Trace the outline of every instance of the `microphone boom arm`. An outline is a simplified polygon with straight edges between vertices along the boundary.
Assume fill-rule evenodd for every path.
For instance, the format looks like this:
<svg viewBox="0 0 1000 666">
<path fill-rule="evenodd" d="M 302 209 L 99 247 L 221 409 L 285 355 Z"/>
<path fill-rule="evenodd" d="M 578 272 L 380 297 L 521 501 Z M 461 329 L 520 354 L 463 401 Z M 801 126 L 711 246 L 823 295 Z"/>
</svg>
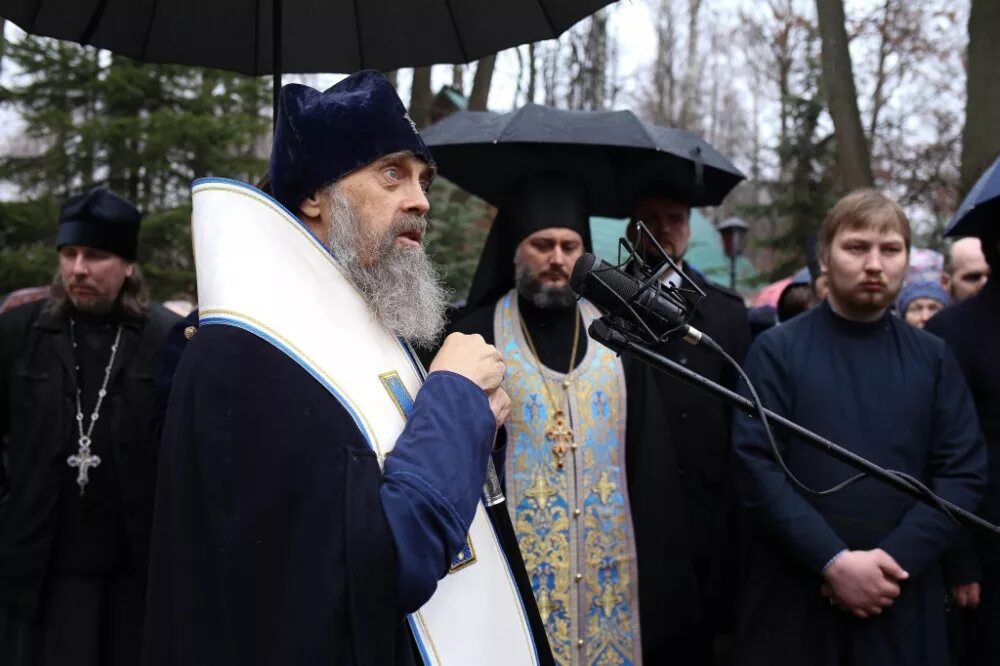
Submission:
<svg viewBox="0 0 1000 666">
<path fill-rule="evenodd" d="M 791 421 L 768 409 L 763 408 L 768 421 L 788 433 L 802 438 L 806 443 L 840 461 L 948 515 L 962 524 L 975 528 L 994 537 L 1000 537 L 1000 528 L 978 516 L 954 504 L 936 496 L 931 497 L 907 480 Z M 754 402 L 700 375 L 651 349 L 646 343 L 625 332 L 626 328 L 607 316 L 594 321 L 587 330 L 591 338 L 620 354 L 629 354 L 652 368 L 659 370 L 705 392 L 754 418 L 757 413 Z"/>
</svg>

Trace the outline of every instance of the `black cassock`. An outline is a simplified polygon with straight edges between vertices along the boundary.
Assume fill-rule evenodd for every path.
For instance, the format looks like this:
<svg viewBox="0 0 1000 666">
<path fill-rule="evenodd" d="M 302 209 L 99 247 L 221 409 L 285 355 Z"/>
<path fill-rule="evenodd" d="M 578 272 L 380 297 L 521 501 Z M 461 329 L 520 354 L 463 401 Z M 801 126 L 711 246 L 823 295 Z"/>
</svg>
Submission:
<svg viewBox="0 0 1000 666">
<path fill-rule="evenodd" d="M 68 317 L 47 312 L 44 301 L 35 301 L 0 315 L 0 450 L 0 501 L 0 665 L 29 666 L 72 664 L 134 665 L 139 657 L 155 471 L 155 461 L 147 427 L 153 400 L 153 369 L 168 331 L 178 317 L 154 304 L 142 320 L 76 315 L 72 336 Z M 79 452 L 79 430 L 75 415 L 78 388 L 86 433 L 104 380 L 119 323 L 122 334 L 92 435 L 92 452 L 102 459 L 90 472 L 84 495 L 77 484 L 78 470 L 67 465 L 68 457 Z"/>
<path fill-rule="evenodd" d="M 462 545 L 478 499 L 495 426 L 481 390 L 452 373 L 432 373 L 416 397 L 413 413 L 383 471 L 348 411 L 308 373 L 273 345 L 232 326 L 201 327 L 181 356 L 176 348 L 183 345 L 176 330 L 160 378 L 161 387 L 169 383 L 171 360 L 180 358 L 163 427 L 147 610 L 144 663 L 148 665 L 229 664 L 412 664 L 416 659 L 405 615 L 425 603 Z M 552 663 L 516 545 L 505 550 L 524 596 L 543 664 Z M 496 527 L 504 542 L 504 525 Z"/>
<path fill-rule="evenodd" d="M 830 496 L 807 495 L 793 486 L 773 458 L 758 421 L 738 414 L 735 418 L 733 440 L 738 463 L 741 499 L 751 512 L 753 533 L 735 651 L 737 664 L 808 664 L 812 666 L 870 665 L 939 666 L 949 663 L 939 557 L 956 538 L 960 529 L 939 512 L 873 479 L 866 479 Z M 981 499 L 986 475 L 986 456 L 971 396 L 954 357 L 944 342 L 889 314 L 870 324 L 842 319 L 825 303 L 759 336 L 748 355 L 746 369 L 766 407 L 884 467 L 908 473 L 925 483 L 933 492 L 963 508 L 975 511 Z M 880 615 L 861 620 L 832 606 L 820 593 L 822 568 L 844 548 L 853 550 L 884 549 L 910 574 L 897 601 Z M 802 442 L 778 435 L 778 444 L 791 471 L 810 488 L 826 489 L 854 475 L 856 471 Z"/>
</svg>

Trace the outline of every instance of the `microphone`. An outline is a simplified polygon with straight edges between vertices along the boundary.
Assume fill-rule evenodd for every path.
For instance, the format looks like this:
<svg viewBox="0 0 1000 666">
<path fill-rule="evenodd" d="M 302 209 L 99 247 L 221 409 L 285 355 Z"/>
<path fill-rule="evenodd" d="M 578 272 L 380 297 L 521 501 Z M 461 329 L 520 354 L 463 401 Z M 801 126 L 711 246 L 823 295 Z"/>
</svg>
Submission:
<svg viewBox="0 0 1000 666">
<path fill-rule="evenodd" d="M 648 321 L 633 322 L 639 324 L 644 323 L 656 332 L 676 329 L 676 333 L 692 346 L 707 338 L 702 332 L 686 323 L 687 310 L 653 288 L 642 289 L 640 282 L 620 269 L 601 260 L 591 253 L 583 253 L 574 266 L 570 280 L 571 287 L 578 296 L 586 298 L 604 312 L 635 319 L 625 306 L 628 302 L 640 315 L 648 314 L 661 321 L 660 326 Z"/>
</svg>

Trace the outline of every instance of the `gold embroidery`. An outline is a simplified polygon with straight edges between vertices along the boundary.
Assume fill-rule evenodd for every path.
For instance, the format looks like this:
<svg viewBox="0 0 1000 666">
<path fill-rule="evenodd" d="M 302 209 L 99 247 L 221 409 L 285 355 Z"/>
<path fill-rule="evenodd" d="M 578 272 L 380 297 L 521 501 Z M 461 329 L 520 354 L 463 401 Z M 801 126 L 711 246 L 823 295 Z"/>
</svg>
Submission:
<svg viewBox="0 0 1000 666">
<path fill-rule="evenodd" d="M 617 485 L 609 480 L 607 471 L 603 471 L 597 484 L 593 487 L 593 491 L 598 494 L 602 504 L 608 504 L 613 492 L 617 489 Z"/>
<path fill-rule="evenodd" d="M 539 509 L 545 509 L 550 498 L 558 494 L 556 490 L 551 487 L 546 481 L 544 477 L 541 473 L 536 473 L 534 484 L 529 489 L 524 492 L 525 495 L 535 500 L 536 504 Z"/>
<path fill-rule="evenodd" d="M 588 666 L 636 663 L 641 659 L 634 539 L 626 493 L 624 462 L 624 388 L 620 367 L 612 352 L 596 345 L 591 346 L 558 405 L 549 404 L 542 381 L 560 385 L 564 376 L 544 368 L 541 374 L 525 341 L 519 338 L 516 312 L 510 296 L 503 298 L 496 314 L 495 338 L 508 366 L 506 386 L 513 407 L 508 422 L 507 488 L 512 520 L 556 663 L 562 666 Z M 553 417 L 560 413 L 577 436 L 564 457 L 562 469 L 553 465 Z"/>
</svg>

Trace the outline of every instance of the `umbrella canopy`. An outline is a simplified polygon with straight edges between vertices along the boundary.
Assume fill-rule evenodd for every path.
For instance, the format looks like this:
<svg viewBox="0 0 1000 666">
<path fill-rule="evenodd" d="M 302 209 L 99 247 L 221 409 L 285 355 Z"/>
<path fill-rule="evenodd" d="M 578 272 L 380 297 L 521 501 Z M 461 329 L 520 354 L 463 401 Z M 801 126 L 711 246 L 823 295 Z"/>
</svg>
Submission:
<svg viewBox="0 0 1000 666">
<path fill-rule="evenodd" d="M 241 0 L 118 0 L 0 0 L 0 15 L 30 33 L 97 46 L 142 62 L 179 64 L 219 68 L 247 74 L 349 72 L 367 68 L 389 70 L 407 66 L 468 62 L 518 44 L 554 38 L 583 18 L 609 4 L 611 0 L 469 0 L 454 2 L 439 0 Z M 282 44 L 277 54 L 272 47 L 276 38 Z"/>
<path fill-rule="evenodd" d="M 636 195 L 651 185 L 665 185 L 674 197 L 692 206 L 717 205 L 745 175 L 710 145 L 690 132 L 660 127 L 642 121 L 630 111 L 593 112 L 560 110 L 531 103 L 506 115 L 489 112 L 457 112 L 423 132 L 426 143 L 432 148 L 440 173 L 463 188 L 498 206 L 509 187 L 519 180 L 533 174 L 550 171 L 573 175 L 587 186 L 591 214 L 612 217 L 629 217 Z"/>
<path fill-rule="evenodd" d="M 982 236 L 990 225 L 1000 226 L 1000 156 L 980 177 L 963 201 L 961 205 L 946 227 L 944 236 Z"/>
</svg>

